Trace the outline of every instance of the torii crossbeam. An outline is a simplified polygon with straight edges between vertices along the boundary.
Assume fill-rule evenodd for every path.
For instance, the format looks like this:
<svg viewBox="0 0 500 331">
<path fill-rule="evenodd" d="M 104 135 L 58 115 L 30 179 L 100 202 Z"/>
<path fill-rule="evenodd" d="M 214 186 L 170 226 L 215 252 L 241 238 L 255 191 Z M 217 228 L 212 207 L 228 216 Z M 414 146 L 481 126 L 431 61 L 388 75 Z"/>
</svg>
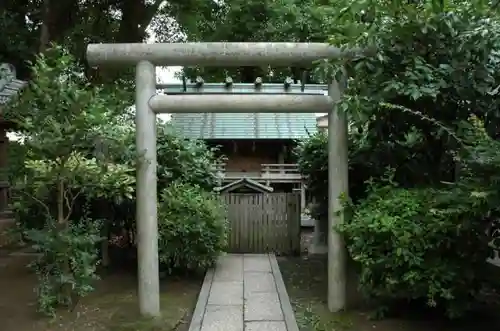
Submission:
<svg viewBox="0 0 500 331">
<path fill-rule="evenodd" d="M 347 136 L 347 125 L 345 113 L 336 111 L 336 104 L 341 99 L 342 90 L 337 81 L 332 77 L 328 88 L 328 95 L 310 95 L 306 93 L 245 95 L 240 94 L 214 95 L 206 94 L 192 95 L 163 95 L 157 94 L 155 66 L 230 66 L 275 65 L 283 66 L 292 65 L 311 65 L 315 60 L 345 57 L 351 57 L 358 54 L 357 50 L 345 51 L 324 43 L 176 43 L 156 44 L 133 43 L 129 44 L 90 44 L 87 49 L 87 59 L 90 65 L 126 66 L 136 65 L 136 143 L 139 156 L 137 175 L 137 200 L 138 276 L 139 280 L 138 289 L 140 311 L 143 315 L 160 316 L 159 289 L 157 205 L 156 113 L 191 112 L 191 113 L 212 112 L 328 112 L 329 189 L 328 234 L 328 305 L 331 312 L 343 309 L 346 303 L 346 260 L 344 244 L 340 235 L 331 228 L 342 221 L 342 204 L 340 200 L 341 194 L 346 194 L 348 189 Z"/>
</svg>

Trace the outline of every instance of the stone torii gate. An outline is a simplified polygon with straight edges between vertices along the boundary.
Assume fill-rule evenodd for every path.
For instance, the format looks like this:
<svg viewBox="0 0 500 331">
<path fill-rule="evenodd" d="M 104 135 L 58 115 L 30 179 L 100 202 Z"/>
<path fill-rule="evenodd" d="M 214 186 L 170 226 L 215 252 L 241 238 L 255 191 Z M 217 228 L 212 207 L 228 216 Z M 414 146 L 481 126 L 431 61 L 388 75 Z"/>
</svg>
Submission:
<svg viewBox="0 0 500 331">
<path fill-rule="evenodd" d="M 352 56 L 354 52 L 344 52 L 333 46 L 321 43 L 179 43 L 147 44 L 138 43 L 134 44 L 90 44 L 87 49 L 87 60 L 91 66 L 136 66 L 136 143 L 139 156 L 137 171 L 137 211 L 138 267 L 138 292 L 140 311 L 142 315 L 160 316 L 159 287 L 157 204 L 157 190 L 156 113 L 187 113 L 214 112 L 227 113 L 250 112 L 287 112 L 291 113 L 312 112 L 328 112 L 328 176 L 329 180 L 328 243 L 328 306 L 331 312 L 341 310 L 346 306 L 346 254 L 342 237 L 331 228 L 343 220 L 340 196 L 348 192 L 347 131 L 347 123 L 345 114 L 336 110 L 336 105 L 341 98 L 342 86 L 332 76 L 327 95 L 295 94 L 235 94 L 165 95 L 157 94 L 155 66 L 209 66 L 308 65 L 317 60 Z"/>
</svg>

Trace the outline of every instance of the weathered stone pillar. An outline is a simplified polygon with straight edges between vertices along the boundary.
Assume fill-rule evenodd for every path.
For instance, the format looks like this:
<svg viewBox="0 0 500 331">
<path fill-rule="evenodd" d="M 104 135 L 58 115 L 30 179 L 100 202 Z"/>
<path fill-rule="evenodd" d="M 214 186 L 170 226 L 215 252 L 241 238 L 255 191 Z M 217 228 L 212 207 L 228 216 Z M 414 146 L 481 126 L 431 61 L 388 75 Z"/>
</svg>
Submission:
<svg viewBox="0 0 500 331">
<path fill-rule="evenodd" d="M 300 187 L 301 205 L 301 212 L 304 212 L 305 209 L 307 204 L 306 201 L 306 188 L 304 183 L 302 182 L 301 181 Z"/>
<path fill-rule="evenodd" d="M 159 269 L 158 252 L 158 230 L 157 207 L 157 157 L 156 116 L 148 103 L 156 93 L 156 82 L 155 65 L 147 61 L 140 61 L 136 67 L 136 143 L 138 155 L 138 160 L 136 190 L 136 207 L 138 270 L 138 287 L 139 309 L 142 315 L 156 317 L 161 315 L 160 304 Z"/>
<path fill-rule="evenodd" d="M 308 252 L 311 254 L 327 254 L 328 250 L 327 236 L 328 232 L 328 224 L 327 220 L 320 220 L 314 219 L 314 228 L 313 237 Z"/>
</svg>

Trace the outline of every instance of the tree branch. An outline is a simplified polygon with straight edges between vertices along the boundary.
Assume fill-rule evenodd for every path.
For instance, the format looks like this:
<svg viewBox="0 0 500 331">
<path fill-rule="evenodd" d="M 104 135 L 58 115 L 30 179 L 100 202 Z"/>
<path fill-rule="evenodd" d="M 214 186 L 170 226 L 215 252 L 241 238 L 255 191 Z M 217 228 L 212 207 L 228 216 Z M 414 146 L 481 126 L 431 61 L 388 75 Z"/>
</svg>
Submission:
<svg viewBox="0 0 500 331">
<path fill-rule="evenodd" d="M 146 29 L 149 25 L 163 2 L 163 0 L 157 0 L 151 5 L 146 7 L 145 13 L 143 18 L 142 20 L 141 27 L 143 27 L 145 32 Z"/>
<path fill-rule="evenodd" d="M 24 190 L 16 190 L 19 192 L 32 199 L 41 205 L 45 210 L 47 214 L 47 216 L 51 217 L 52 216 L 50 212 L 50 208 L 46 204 L 36 197 L 35 196 L 23 191 Z"/>
<path fill-rule="evenodd" d="M 71 200 L 69 196 L 70 194 L 70 190 L 65 190 L 64 195 L 63 194 L 65 202 L 68 209 L 67 214 L 65 218 L 65 222 L 67 222 L 69 219 L 72 213 L 72 211 L 74 207 L 75 202 L 78 197 L 83 191 L 83 186 L 78 192 L 78 193 L 71 197 Z"/>
</svg>

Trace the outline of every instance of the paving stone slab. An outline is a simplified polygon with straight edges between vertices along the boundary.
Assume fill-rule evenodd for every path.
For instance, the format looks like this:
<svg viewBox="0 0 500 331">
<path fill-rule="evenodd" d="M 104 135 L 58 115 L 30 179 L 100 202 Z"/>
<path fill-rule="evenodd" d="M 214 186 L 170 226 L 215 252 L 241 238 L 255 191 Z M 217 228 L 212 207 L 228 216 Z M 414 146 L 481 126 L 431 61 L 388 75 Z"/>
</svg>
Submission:
<svg viewBox="0 0 500 331">
<path fill-rule="evenodd" d="M 208 301 L 208 305 L 243 305 L 243 282 L 225 281 L 214 281 L 212 284 Z"/>
<path fill-rule="evenodd" d="M 287 331 L 286 325 L 285 322 L 281 321 L 252 321 L 250 322 L 245 322 L 245 331 Z"/>
<path fill-rule="evenodd" d="M 241 305 L 237 306 L 227 306 L 207 305 L 207 306 L 201 329 L 201 331 L 244 331 L 243 318 L 243 309 Z"/>
<path fill-rule="evenodd" d="M 284 318 L 280 303 L 279 298 L 277 293 L 254 293 L 246 298 L 244 307 L 245 313 L 245 321 L 283 321 Z"/>
<path fill-rule="evenodd" d="M 243 256 L 241 255 L 233 256 L 235 255 L 229 255 L 227 256 L 221 256 L 218 258 L 215 270 L 214 281 L 243 281 Z"/>
<path fill-rule="evenodd" d="M 244 272 L 244 284 L 245 298 L 255 293 L 269 292 L 273 293 L 277 291 L 273 274 L 269 272 Z"/>
<path fill-rule="evenodd" d="M 257 256 L 245 255 L 244 260 L 244 271 L 254 271 L 267 272 L 271 272 L 271 265 L 268 256 L 266 255 Z"/>
<path fill-rule="evenodd" d="M 193 316 L 189 331 L 299 331 L 295 319 L 276 259 L 273 255 L 231 255 L 219 257 L 215 269 L 208 270 L 196 308 L 198 317 Z M 285 303 L 282 308 L 280 297 Z"/>
</svg>

